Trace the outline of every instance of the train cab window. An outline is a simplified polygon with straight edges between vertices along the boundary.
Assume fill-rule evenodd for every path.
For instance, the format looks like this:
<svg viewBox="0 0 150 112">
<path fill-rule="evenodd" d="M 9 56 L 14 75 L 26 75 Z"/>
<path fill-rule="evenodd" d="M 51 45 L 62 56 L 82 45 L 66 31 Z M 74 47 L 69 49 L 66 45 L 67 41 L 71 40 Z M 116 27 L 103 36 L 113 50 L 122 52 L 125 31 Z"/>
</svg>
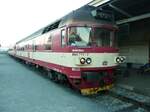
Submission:
<svg viewBox="0 0 150 112">
<path fill-rule="evenodd" d="M 66 44 L 66 41 L 65 36 L 66 36 L 64 28 L 61 32 L 61 45 L 63 48 Z"/>
<path fill-rule="evenodd" d="M 69 42 L 68 42 L 70 46 L 75 46 L 82 47 L 89 46 L 89 45 L 91 38 L 91 28 L 89 27 L 70 27 L 68 32 L 69 34 L 68 33 L 69 37 Z"/>
<path fill-rule="evenodd" d="M 106 29 L 99 28 L 95 28 L 94 31 L 94 43 L 96 43 L 96 46 L 99 47 L 111 47 L 113 44 L 113 38 L 114 34 L 113 36 L 113 31 Z"/>
</svg>

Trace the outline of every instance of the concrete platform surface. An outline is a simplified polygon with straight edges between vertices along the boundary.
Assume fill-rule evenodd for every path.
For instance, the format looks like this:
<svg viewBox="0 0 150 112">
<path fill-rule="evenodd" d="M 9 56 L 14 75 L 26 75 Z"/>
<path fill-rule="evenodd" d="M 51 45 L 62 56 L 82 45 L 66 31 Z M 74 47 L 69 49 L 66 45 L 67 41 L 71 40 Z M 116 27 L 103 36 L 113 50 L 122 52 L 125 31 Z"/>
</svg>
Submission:
<svg viewBox="0 0 150 112">
<path fill-rule="evenodd" d="M 146 73 L 148 74 L 140 74 L 140 72 L 136 69 L 130 69 L 129 74 L 117 74 L 116 78 L 116 82 L 117 86 L 121 86 L 120 87 L 135 91 L 141 93 L 145 95 L 150 96 L 150 74 Z"/>
</svg>

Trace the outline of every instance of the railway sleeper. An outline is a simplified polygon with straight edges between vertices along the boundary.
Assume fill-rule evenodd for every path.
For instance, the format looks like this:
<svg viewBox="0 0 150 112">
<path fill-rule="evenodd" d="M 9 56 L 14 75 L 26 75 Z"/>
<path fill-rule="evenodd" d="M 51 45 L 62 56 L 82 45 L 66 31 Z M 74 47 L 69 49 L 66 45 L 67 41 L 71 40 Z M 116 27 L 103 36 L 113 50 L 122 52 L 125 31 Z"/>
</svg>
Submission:
<svg viewBox="0 0 150 112">
<path fill-rule="evenodd" d="M 115 93 L 111 91 L 109 91 L 109 95 L 116 98 L 128 103 L 130 103 L 134 105 L 133 107 L 135 108 L 136 106 L 136 108 L 140 107 L 148 111 L 149 112 L 150 112 L 150 104 L 145 103 L 137 101 L 126 96 L 123 96 Z"/>
</svg>

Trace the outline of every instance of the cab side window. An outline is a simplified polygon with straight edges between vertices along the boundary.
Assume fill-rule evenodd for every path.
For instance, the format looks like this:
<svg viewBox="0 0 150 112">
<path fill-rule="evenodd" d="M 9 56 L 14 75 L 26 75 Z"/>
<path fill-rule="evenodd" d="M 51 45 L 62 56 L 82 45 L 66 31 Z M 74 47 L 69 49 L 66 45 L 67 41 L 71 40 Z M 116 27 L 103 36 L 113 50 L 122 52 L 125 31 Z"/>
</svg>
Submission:
<svg viewBox="0 0 150 112">
<path fill-rule="evenodd" d="M 63 48 L 66 44 L 66 40 L 65 36 L 66 38 L 66 33 L 64 29 L 62 30 L 61 31 L 61 45 Z"/>
</svg>

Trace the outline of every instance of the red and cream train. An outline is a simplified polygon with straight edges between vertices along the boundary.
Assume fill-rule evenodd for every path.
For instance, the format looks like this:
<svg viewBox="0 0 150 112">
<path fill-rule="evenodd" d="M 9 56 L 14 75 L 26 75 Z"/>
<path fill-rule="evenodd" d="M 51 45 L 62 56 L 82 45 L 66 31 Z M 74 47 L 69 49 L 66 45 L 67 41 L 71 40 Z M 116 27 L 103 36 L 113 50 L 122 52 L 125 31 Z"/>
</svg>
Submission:
<svg viewBox="0 0 150 112">
<path fill-rule="evenodd" d="M 9 51 L 9 54 L 13 56 L 36 65 L 37 66 L 41 66 L 47 69 L 49 77 L 54 80 L 62 80 L 60 81 L 68 80 L 71 85 L 85 95 L 91 94 L 95 94 L 102 90 L 108 90 L 113 84 L 113 73 L 115 69 L 118 64 L 124 62 L 124 57 L 119 56 L 118 51 L 114 46 L 114 35 L 117 29 L 116 25 L 114 24 L 112 15 L 102 11 L 89 6 L 85 6 L 70 13 L 62 18 L 47 26 L 41 29 L 29 36 L 23 39 L 16 43 L 14 49 Z"/>
</svg>

